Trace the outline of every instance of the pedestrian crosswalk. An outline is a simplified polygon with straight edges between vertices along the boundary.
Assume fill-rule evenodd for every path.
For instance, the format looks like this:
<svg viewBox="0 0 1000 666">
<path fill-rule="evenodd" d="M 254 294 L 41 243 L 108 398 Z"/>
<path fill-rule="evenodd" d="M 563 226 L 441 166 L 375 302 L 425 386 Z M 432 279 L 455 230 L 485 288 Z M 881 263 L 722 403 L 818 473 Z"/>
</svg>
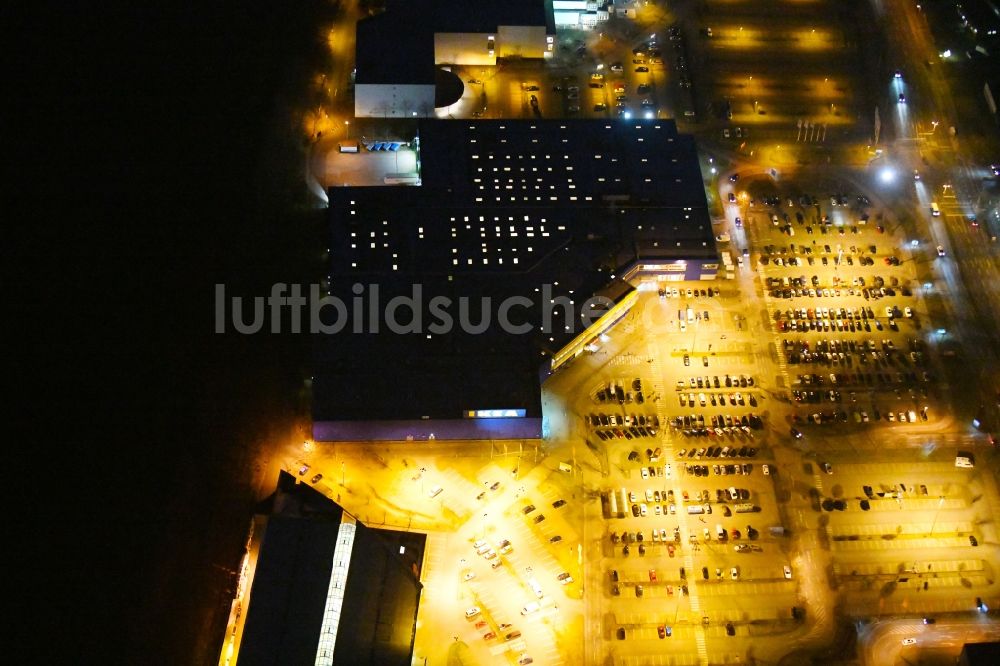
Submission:
<svg viewBox="0 0 1000 666">
<path fill-rule="evenodd" d="M 633 366 L 647 363 L 648 358 L 637 355 L 631 352 L 626 352 L 613 357 L 610 363 L 611 366 Z"/>
</svg>

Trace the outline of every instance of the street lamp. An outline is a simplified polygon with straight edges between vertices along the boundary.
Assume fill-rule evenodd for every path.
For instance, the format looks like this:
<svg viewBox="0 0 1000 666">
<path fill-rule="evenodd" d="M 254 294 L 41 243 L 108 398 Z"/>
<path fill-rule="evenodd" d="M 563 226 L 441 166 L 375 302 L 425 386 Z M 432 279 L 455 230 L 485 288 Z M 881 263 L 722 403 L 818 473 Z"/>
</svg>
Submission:
<svg viewBox="0 0 1000 666">
<path fill-rule="evenodd" d="M 930 536 L 933 537 L 933 534 L 938 517 L 944 501 L 946 496 L 942 495 L 939 498 L 938 506 L 937 507 L 930 531 Z"/>
</svg>

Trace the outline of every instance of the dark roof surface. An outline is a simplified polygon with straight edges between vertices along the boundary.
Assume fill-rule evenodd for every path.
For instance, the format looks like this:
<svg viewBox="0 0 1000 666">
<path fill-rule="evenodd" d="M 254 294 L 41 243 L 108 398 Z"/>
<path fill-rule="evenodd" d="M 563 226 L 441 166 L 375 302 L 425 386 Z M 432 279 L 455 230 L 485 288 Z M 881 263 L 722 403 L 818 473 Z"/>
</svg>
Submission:
<svg viewBox="0 0 1000 666">
<path fill-rule="evenodd" d="M 1000 662 L 1000 642 L 985 642 L 981 643 L 968 643 L 964 644 L 960 655 L 960 659 L 959 663 L 965 666 L 994 666 Z"/>
<path fill-rule="evenodd" d="M 262 665 L 312 666 L 315 662 L 337 540 L 343 511 L 335 502 L 285 472 L 281 473 L 277 492 L 260 506 L 269 514 L 257 559 L 238 658 L 239 664 Z M 334 655 L 334 664 L 408 665 L 421 586 L 414 572 L 376 531 L 358 522 Z"/>
<path fill-rule="evenodd" d="M 311 493 L 278 494 L 275 498 L 258 556 L 239 653 L 239 663 L 248 665 L 301 664 L 314 664 L 331 570 L 336 539 L 342 512 L 336 504 L 327 501 L 318 506 L 315 497 L 302 497 L 317 492 L 304 488 Z"/>
<path fill-rule="evenodd" d="M 351 304 L 354 284 L 364 285 L 365 304 L 377 282 L 382 308 L 392 296 L 409 295 L 420 284 L 425 310 L 420 334 L 348 334 L 318 336 L 313 403 L 315 420 L 456 419 L 467 409 L 521 408 L 530 417 L 541 417 L 538 367 L 582 329 L 576 312 L 588 298 L 612 282 L 612 275 L 642 255 L 674 260 L 717 257 L 693 137 L 678 134 L 672 121 L 649 120 L 453 121 L 424 120 L 419 127 L 422 187 L 331 188 L 331 293 Z M 481 333 L 426 331 L 437 318 L 428 316 L 427 305 L 433 296 L 447 296 L 456 305 L 463 296 L 475 305 L 490 297 L 493 322 L 500 302 L 512 296 L 527 298 L 531 306 L 513 310 L 512 319 L 533 324 L 531 333 L 512 335 L 494 324 Z M 567 300 L 555 309 L 550 329 L 540 330 L 543 309 L 559 297 Z M 404 308 L 398 320 L 409 322 L 409 311 Z M 471 322 L 482 320 L 474 306 Z"/>
<path fill-rule="evenodd" d="M 358 21 L 356 31 L 356 84 L 386 84 L 399 83 L 433 85 L 435 81 L 434 46 L 433 37 L 417 27 L 403 23 L 393 13 L 383 13 Z"/>
</svg>

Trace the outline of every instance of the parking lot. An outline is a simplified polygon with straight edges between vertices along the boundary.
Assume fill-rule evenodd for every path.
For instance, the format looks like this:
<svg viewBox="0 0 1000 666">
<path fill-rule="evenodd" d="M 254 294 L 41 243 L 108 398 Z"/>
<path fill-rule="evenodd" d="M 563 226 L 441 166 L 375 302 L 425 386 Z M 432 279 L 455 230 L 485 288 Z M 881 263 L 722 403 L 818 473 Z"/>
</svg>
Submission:
<svg viewBox="0 0 1000 666">
<path fill-rule="evenodd" d="M 945 412 L 939 399 L 933 328 L 921 297 L 923 289 L 916 279 L 915 261 L 934 261 L 938 252 L 927 247 L 907 247 L 861 194 L 835 193 L 823 196 L 803 193 L 788 184 L 777 185 L 768 177 L 729 178 L 721 188 L 733 226 L 730 246 L 757 274 L 774 342 L 773 353 L 784 375 L 789 399 L 798 407 L 790 418 L 795 428 L 841 423 L 928 423 Z"/>
<path fill-rule="evenodd" d="M 995 530 L 991 522 L 983 523 L 985 506 L 981 502 L 983 492 L 994 492 L 985 486 L 983 477 L 973 469 L 957 468 L 952 460 L 940 459 L 923 462 L 887 460 L 880 463 L 834 462 L 827 472 L 817 473 L 817 509 L 829 517 L 827 529 L 833 569 L 833 584 L 843 589 L 855 611 L 869 604 L 885 613 L 902 612 L 917 604 L 928 614 L 968 609 L 975 597 L 989 593 L 996 577 L 993 570 Z"/>
<path fill-rule="evenodd" d="M 824 142 L 827 134 L 851 126 L 861 105 L 862 85 L 856 78 L 862 55 L 859 45 L 867 23 L 844 8 L 828 2 L 782 2 L 776 7 L 715 0 L 699 5 L 697 13 L 684 18 L 685 30 L 695 59 L 702 64 L 693 80 L 700 103 L 709 110 L 709 118 L 746 129 L 757 127 L 783 128 L 789 140 L 807 140 L 799 131 L 804 123 L 818 130 L 809 134 L 808 141 Z"/>
<path fill-rule="evenodd" d="M 794 572 L 783 551 L 788 546 L 776 509 L 772 479 L 777 472 L 764 451 L 748 445 L 724 445 L 725 437 L 690 441 L 717 445 L 680 448 L 686 437 L 679 430 L 668 435 L 669 449 L 641 449 L 642 439 L 631 442 L 614 439 L 609 454 L 622 471 L 622 486 L 606 488 L 603 498 L 605 529 L 601 547 L 602 610 L 613 618 L 604 629 L 605 649 L 621 656 L 637 658 L 666 650 L 696 650 L 699 643 L 722 641 L 719 654 L 726 652 L 725 642 L 767 627 L 772 631 L 788 630 L 796 625 L 790 611 L 795 604 Z"/>
</svg>

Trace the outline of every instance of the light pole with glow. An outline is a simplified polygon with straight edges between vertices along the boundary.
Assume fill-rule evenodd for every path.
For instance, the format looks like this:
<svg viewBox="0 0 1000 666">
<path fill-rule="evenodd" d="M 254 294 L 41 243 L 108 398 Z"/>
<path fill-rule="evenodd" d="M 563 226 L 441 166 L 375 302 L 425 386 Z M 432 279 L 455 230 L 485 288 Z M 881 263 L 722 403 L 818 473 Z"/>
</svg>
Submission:
<svg viewBox="0 0 1000 666">
<path fill-rule="evenodd" d="M 930 536 L 933 537 L 933 534 L 939 514 L 945 499 L 945 495 L 940 495 L 938 504 L 930 531 Z"/>
</svg>

